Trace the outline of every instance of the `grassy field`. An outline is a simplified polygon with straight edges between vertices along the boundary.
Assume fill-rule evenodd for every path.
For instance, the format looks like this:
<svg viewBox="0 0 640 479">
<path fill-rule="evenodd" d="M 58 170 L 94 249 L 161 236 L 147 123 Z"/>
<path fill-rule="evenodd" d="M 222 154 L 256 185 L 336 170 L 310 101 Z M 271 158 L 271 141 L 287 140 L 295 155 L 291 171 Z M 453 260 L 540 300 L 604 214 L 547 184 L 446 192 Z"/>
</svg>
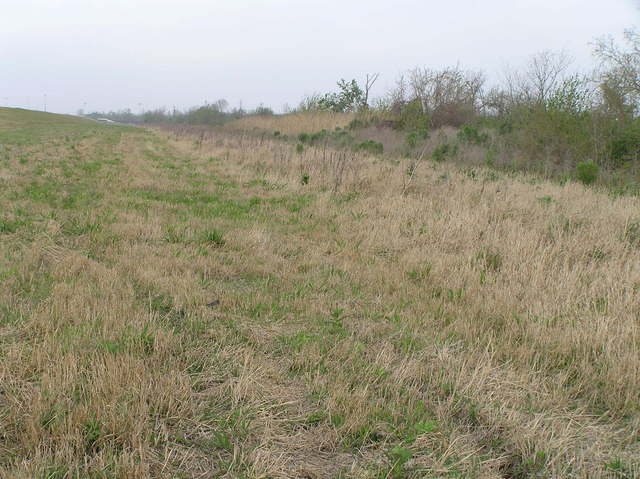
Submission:
<svg viewBox="0 0 640 479">
<path fill-rule="evenodd" d="M 223 131 L 193 134 L 104 125 L 61 116 L 0 108 L 0 477 L 5 478 L 398 478 L 632 478 L 640 476 L 640 212 L 637 198 L 614 196 L 570 182 L 560 185 L 478 168 L 462 169 L 429 161 L 418 163 L 310 147 L 300 151 L 289 143 Z"/>
</svg>

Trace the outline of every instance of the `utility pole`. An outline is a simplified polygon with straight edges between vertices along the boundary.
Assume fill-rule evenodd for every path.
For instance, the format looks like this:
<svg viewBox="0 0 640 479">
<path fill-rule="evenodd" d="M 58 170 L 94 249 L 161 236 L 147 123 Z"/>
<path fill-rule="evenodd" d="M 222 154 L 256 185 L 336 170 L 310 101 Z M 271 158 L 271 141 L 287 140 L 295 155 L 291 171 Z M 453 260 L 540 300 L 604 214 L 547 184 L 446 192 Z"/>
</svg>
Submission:
<svg viewBox="0 0 640 479">
<path fill-rule="evenodd" d="M 44 112 L 47 112 L 47 95 L 45 92 L 44 97 Z"/>
</svg>

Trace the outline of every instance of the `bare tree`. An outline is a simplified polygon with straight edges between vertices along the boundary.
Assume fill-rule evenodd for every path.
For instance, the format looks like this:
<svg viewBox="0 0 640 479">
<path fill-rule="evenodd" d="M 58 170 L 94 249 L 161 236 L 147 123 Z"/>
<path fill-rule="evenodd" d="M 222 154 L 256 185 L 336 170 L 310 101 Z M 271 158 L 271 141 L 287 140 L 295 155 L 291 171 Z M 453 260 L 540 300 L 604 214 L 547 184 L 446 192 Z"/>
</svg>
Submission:
<svg viewBox="0 0 640 479">
<path fill-rule="evenodd" d="M 369 105 L 369 98 L 371 89 L 379 77 L 379 73 L 371 74 L 367 73 L 366 76 L 364 88 L 364 92 L 363 107 L 368 109 Z"/>
<path fill-rule="evenodd" d="M 505 99 L 510 106 L 523 103 L 543 105 L 547 102 L 552 94 L 562 83 L 571 61 L 570 57 L 564 52 L 555 52 L 544 50 L 532 56 L 523 71 L 507 71 L 505 75 Z"/>
<path fill-rule="evenodd" d="M 416 68 L 408 73 L 409 80 L 408 84 L 411 90 L 412 99 L 419 99 L 424 115 L 430 115 L 433 126 L 440 126 L 446 124 L 456 126 L 463 123 L 476 113 L 485 81 L 484 75 L 480 72 L 464 71 L 458 66 L 437 70 L 422 68 Z"/>
<path fill-rule="evenodd" d="M 616 44 L 611 37 L 601 38 L 595 42 L 594 54 L 601 60 L 603 66 L 606 70 L 603 75 L 603 82 L 607 84 L 610 88 L 618 88 L 630 103 L 638 104 L 640 97 L 640 33 L 635 29 L 625 30 L 624 37 L 627 49 L 624 49 Z"/>
<path fill-rule="evenodd" d="M 491 92 L 489 96 L 490 107 L 497 111 L 504 113 L 521 104 L 545 106 L 556 92 L 562 88 L 568 78 L 567 71 L 572 61 L 570 56 L 564 52 L 554 52 L 547 50 L 533 55 L 523 70 L 519 71 L 507 69 L 505 73 L 503 91 L 497 89 Z"/>
<path fill-rule="evenodd" d="M 532 57 L 525 73 L 530 89 L 534 101 L 540 104 L 544 104 L 549 98 L 552 92 L 556 91 L 562 81 L 564 75 L 571 63 L 570 57 L 564 52 L 554 52 L 547 50 L 538 53 Z"/>
</svg>

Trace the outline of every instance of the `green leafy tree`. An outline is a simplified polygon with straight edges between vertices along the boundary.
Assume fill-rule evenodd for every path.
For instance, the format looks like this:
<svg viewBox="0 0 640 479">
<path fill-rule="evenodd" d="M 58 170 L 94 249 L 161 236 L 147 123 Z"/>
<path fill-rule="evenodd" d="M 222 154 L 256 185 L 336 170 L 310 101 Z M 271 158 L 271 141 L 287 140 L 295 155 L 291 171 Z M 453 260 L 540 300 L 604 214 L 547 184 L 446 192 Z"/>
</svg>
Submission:
<svg viewBox="0 0 640 479">
<path fill-rule="evenodd" d="M 342 79 L 337 82 L 338 92 L 327 93 L 317 101 L 318 109 L 329 111 L 338 112 L 351 112 L 356 111 L 364 107 L 366 103 L 366 98 L 364 90 L 360 87 L 355 79 L 349 81 Z"/>
</svg>

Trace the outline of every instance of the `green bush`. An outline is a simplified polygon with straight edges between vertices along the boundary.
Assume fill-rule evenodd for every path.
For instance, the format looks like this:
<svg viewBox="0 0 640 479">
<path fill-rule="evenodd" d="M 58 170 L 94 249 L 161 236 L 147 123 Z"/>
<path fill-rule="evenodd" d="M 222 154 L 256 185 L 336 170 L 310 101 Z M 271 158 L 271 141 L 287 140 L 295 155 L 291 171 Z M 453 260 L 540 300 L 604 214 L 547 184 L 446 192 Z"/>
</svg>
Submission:
<svg viewBox="0 0 640 479">
<path fill-rule="evenodd" d="M 448 143 L 444 143 L 435 148 L 432 154 L 432 159 L 437 162 L 444 162 L 446 159 L 455 157 L 458 149 L 456 145 L 451 145 Z"/>
<path fill-rule="evenodd" d="M 640 119 L 636 119 L 628 124 L 614 135 L 610 142 L 609 147 L 611 159 L 613 160 L 614 164 L 619 165 L 626 161 L 637 159 L 640 154 Z"/>
<path fill-rule="evenodd" d="M 598 165 L 591 161 L 585 161 L 577 164 L 576 169 L 576 176 L 578 180 L 587 185 L 594 183 L 597 179 L 599 171 Z"/>
<path fill-rule="evenodd" d="M 304 148 L 303 144 L 299 143 L 296 146 L 296 151 L 299 155 L 300 154 L 304 152 Z"/>
<path fill-rule="evenodd" d="M 384 152 L 384 147 L 382 143 L 371 140 L 367 140 L 367 141 L 357 144 L 354 148 L 355 151 L 363 151 L 372 154 L 376 155 L 380 155 Z"/>
<path fill-rule="evenodd" d="M 397 129 L 404 130 L 428 130 L 430 126 L 430 120 L 429 116 L 423 113 L 422 106 L 419 100 L 414 100 L 405 106 L 400 113 L 395 124 Z"/>
<path fill-rule="evenodd" d="M 428 130 L 424 129 L 420 129 L 418 130 L 414 130 L 407 133 L 405 141 L 410 148 L 415 148 L 417 144 L 419 139 L 424 139 L 428 138 L 429 134 L 428 135 Z"/>
<path fill-rule="evenodd" d="M 489 135 L 485 133 L 481 133 L 476 126 L 466 124 L 461 126 L 457 134 L 458 139 L 462 142 L 469 144 L 482 145 L 486 144 L 489 140 Z"/>
</svg>

